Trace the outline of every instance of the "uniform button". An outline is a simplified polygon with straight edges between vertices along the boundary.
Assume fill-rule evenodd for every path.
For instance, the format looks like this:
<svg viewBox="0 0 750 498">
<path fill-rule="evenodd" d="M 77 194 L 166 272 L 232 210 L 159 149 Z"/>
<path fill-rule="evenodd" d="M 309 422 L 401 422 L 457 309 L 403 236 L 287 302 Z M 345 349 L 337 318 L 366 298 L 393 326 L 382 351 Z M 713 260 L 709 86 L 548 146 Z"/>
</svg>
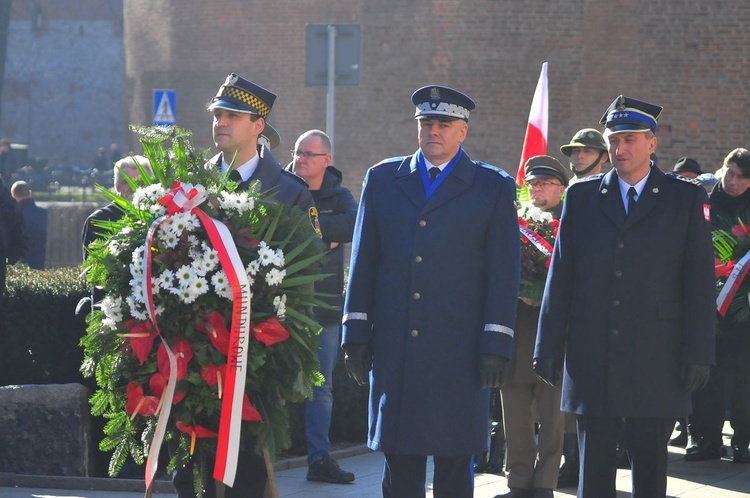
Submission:
<svg viewBox="0 0 750 498">
<path fill-rule="evenodd" d="M 616 271 L 615 272 L 615 276 L 619 278 L 623 277 L 622 276 L 622 272 L 618 270 Z"/>
<path fill-rule="evenodd" d="M 413 294 L 413 298 L 416 300 L 419 300 L 421 297 L 420 293 L 416 292 Z"/>
<path fill-rule="evenodd" d="M 420 220 L 419 222 L 419 226 L 421 227 L 425 227 L 427 224 L 426 220 Z"/>
<path fill-rule="evenodd" d="M 616 299 L 612 301 L 614 306 L 619 306 L 620 304 L 620 300 Z"/>
<path fill-rule="evenodd" d="M 625 244 L 622 242 L 618 242 L 617 245 L 618 248 L 620 249 L 624 248 Z"/>
<path fill-rule="evenodd" d="M 417 263 L 421 263 L 422 261 L 422 257 L 420 256 L 416 256 L 415 258 L 415 262 Z"/>
<path fill-rule="evenodd" d="M 419 333 L 417 329 L 411 331 L 411 336 L 413 337 L 417 337 Z"/>
<path fill-rule="evenodd" d="M 618 329 L 614 329 L 611 331 L 612 335 L 619 335 L 619 331 Z"/>
</svg>

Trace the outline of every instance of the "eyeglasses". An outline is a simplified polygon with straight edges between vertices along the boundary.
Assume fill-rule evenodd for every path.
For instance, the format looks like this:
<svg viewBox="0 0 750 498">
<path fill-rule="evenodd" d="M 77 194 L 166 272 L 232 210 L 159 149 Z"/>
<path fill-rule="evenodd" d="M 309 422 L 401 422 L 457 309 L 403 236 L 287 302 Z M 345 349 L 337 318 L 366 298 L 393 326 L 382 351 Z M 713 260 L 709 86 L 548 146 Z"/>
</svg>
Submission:
<svg viewBox="0 0 750 498">
<path fill-rule="evenodd" d="M 562 184 L 554 182 L 548 181 L 538 181 L 534 182 L 528 182 L 528 188 L 530 189 L 545 188 L 551 186 L 562 186 Z"/>
<path fill-rule="evenodd" d="M 304 157 L 307 159 L 314 157 L 326 156 L 328 154 L 326 153 L 316 153 L 305 151 L 293 150 L 291 151 L 290 151 L 292 158 Z"/>
</svg>

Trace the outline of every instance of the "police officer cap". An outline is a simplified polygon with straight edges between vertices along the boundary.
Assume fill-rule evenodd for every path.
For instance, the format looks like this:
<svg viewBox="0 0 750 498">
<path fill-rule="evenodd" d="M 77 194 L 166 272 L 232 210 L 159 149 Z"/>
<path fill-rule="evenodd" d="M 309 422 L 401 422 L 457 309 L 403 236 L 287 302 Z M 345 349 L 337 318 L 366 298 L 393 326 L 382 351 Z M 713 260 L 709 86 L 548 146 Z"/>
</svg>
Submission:
<svg viewBox="0 0 750 498">
<path fill-rule="evenodd" d="M 270 150 L 274 149 L 280 144 L 281 138 L 279 133 L 273 126 L 266 122 L 264 128 L 258 138 L 258 143 L 262 144 Z"/>
<path fill-rule="evenodd" d="M 599 123 L 606 125 L 606 129 L 609 134 L 628 132 L 643 132 L 648 131 L 655 132 L 657 127 L 657 121 L 663 107 L 641 101 L 620 95 L 612 103 L 605 112 Z"/>
<path fill-rule="evenodd" d="M 470 113 L 475 107 L 474 101 L 466 95 L 454 89 L 448 87 L 436 85 L 429 85 L 418 89 L 413 94 L 411 100 L 416 107 L 415 118 L 419 120 L 424 119 L 452 120 L 461 119 L 468 121 Z"/>
<path fill-rule="evenodd" d="M 598 130 L 591 128 L 586 128 L 577 132 L 571 139 L 569 144 L 562 145 L 560 149 L 562 153 L 570 158 L 573 148 L 586 148 L 604 151 L 608 150 L 607 144 L 602 134 Z"/>
<path fill-rule="evenodd" d="M 527 181 L 534 179 L 553 178 L 558 180 L 565 186 L 568 181 L 568 172 L 557 159 L 550 156 L 543 155 L 529 158 L 526 162 L 524 167 L 525 173 L 525 177 Z"/>
<path fill-rule="evenodd" d="M 700 175 L 703 173 L 699 164 L 695 159 L 687 157 L 681 157 L 677 162 L 671 172 L 679 174 L 686 172 L 694 173 L 696 175 Z"/>
<path fill-rule="evenodd" d="M 235 112 L 257 115 L 265 119 L 271 111 L 276 95 L 269 91 L 241 77 L 234 73 L 229 74 L 216 95 L 212 100 L 207 110 L 210 111 L 219 108 Z"/>
</svg>

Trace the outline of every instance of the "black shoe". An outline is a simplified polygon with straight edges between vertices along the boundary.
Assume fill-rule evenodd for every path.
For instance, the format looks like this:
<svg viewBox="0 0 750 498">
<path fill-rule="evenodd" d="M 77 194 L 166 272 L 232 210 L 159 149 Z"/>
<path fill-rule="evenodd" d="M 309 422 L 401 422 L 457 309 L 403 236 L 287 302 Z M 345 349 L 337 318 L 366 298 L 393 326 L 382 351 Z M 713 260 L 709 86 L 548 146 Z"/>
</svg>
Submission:
<svg viewBox="0 0 750 498">
<path fill-rule="evenodd" d="M 554 495 L 552 489 L 542 488 L 538 488 L 533 490 L 533 493 L 532 498 L 554 498 Z"/>
<path fill-rule="evenodd" d="M 742 446 L 732 445 L 733 453 L 733 462 L 736 463 L 746 464 L 750 463 L 750 452 L 747 446 Z"/>
<path fill-rule="evenodd" d="M 686 453 L 685 458 L 686 461 L 700 461 L 720 459 L 721 455 L 722 447 L 719 443 L 715 443 L 705 439 L 703 439 L 697 446 L 692 448 Z"/>
<path fill-rule="evenodd" d="M 674 438 L 670 439 L 669 444 L 670 446 L 681 447 L 686 447 L 688 438 L 687 435 L 687 431 L 680 431 Z"/>
<path fill-rule="evenodd" d="M 534 498 L 534 490 L 523 488 L 513 487 L 509 487 L 499 494 L 493 498 Z"/>
<path fill-rule="evenodd" d="M 346 484 L 356 480 L 353 473 L 344 471 L 340 468 L 336 460 L 325 454 L 323 458 L 310 464 L 308 468 L 307 479 L 309 481 L 325 482 L 339 484 Z"/>
</svg>

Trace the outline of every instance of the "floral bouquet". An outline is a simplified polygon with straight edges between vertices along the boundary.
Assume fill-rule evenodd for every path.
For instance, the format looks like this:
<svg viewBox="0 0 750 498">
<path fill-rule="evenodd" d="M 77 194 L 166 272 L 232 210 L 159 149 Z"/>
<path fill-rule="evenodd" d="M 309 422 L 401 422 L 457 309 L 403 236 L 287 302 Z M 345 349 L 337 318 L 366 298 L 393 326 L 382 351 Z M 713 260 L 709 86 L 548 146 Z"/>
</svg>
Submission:
<svg viewBox="0 0 750 498">
<path fill-rule="evenodd" d="M 534 303 L 540 303 L 543 295 L 550 259 L 558 229 L 559 221 L 552 218 L 552 215 L 528 203 L 522 204 L 519 210 L 519 221 L 521 248 L 521 272 L 520 297 Z"/>
<path fill-rule="evenodd" d="M 717 280 L 717 309 L 720 315 L 728 319 L 734 324 L 742 324 L 750 321 L 750 282 L 746 277 L 747 273 L 750 268 L 750 226 L 744 220 L 750 220 L 750 213 L 741 213 L 737 220 L 732 220 L 719 218 L 714 220 L 714 227 L 712 234 L 715 256 L 715 268 Z"/>
<path fill-rule="evenodd" d="M 187 131 L 169 127 L 135 128 L 154 172 L 152 177 L 139 167 L 140 177 L 129 181 L 134 192 L 132 202 L 100 188 L 124 213 L 119 221 L 99 223 L 110 235 L 89 245 L 85 267 L 89 284 L 102 287 L 106 294 L 88 319 L 87 335 L 80 341 L 84 349 L 83 374 L 96 377 L 98 389 L 92 398 L 92 413 L 108 418 L 100 448 L 113 452 L 108 472 L 115 476 L 129 454 L 139 465 L 146 461 L 147 494 L 151 488 L 162 441 L 167 440 L 175 451 L 167 467 L 169 473 L 192 459 L 194 487 L 200 497 L 210 471 L 214 478 L 231 486 L 236 468 L 236 456 L 240 447 L 272 454 L 289 446 L 287 402 L 298 402 L 312 395 L 311 385 L 322 383 L 317 357 L 319 325 L 312 318 L 312 306 L 326 306 L 314 295 L 313 282 L 326 276 L 319 274 L 319 263 L 326 253 L 306 214 L 257 193 L 257 185 L 243 192 L 215 167 L 206 166 L 206 154 L 194 151 Z"/>
</svg>

